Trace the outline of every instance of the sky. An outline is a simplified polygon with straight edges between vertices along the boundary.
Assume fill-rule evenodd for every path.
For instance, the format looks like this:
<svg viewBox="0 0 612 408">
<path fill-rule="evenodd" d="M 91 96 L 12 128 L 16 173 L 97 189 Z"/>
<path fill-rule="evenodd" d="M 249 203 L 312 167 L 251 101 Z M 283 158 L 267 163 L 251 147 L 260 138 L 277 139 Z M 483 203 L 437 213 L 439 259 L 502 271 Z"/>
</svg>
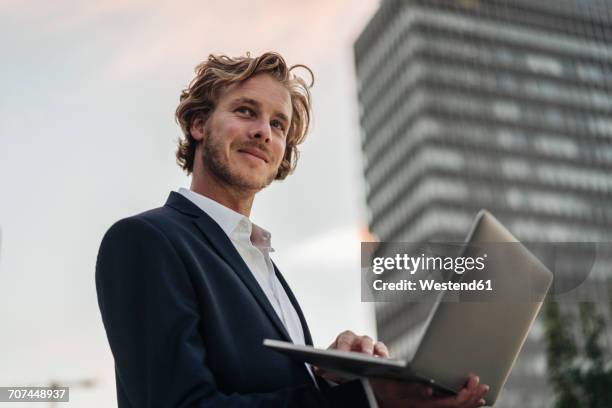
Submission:
<svg viewBox="0 0 612 408">
<path fill-rule="evenodd" d="M 256 199 L 251 219 L 272 232 L 275 260 L 297 296 L 309 322 L 316 346 L 326 347 L 344 328 L 375 336 L 372 306 L 359 301 L 359 247 L 366 221 L 361 167 L 360 138 L 352 45 L 378 6 L 378 0 L 248 1 L 62 1 L 0 1 L 0 46 L 2 50 L 0 106 L 0 321 L 2 325 L 0 340 L 0 386 L 44 385 L 56 380 L 72 386 L 70 406 L 106 407 L 115 405 L 114 366 L 98 310 L 94 281 L 95 258 L 103 234 L 114 221 L 163 204 L 169 192 L 189 185 L 189 179 L 174 162 L 175 143 L 181 132 L 173 117 L 180 91 L 191 81 L 194 66 L 213 52 L 235 56 L 272 50 L 280 52 L 290 64 L 306 64 L 314 70 L 313 107 L 314 120 L 295 174 L 261 192 Z M 82 387 L 82 380 L 93 380 L 94 387 Z"/>
</svg>

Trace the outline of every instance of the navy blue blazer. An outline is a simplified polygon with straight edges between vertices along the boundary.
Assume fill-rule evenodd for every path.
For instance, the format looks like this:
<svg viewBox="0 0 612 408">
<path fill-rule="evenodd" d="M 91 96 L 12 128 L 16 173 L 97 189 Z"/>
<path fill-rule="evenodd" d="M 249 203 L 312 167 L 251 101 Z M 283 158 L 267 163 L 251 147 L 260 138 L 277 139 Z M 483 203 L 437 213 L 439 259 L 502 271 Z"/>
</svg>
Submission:
<svg viewBox="0 0 612 408">
<path fill-rule="evenodd" d="M 316 388 L 304 365 L 262 346 L 263 338 L 291 341 L 289 335 L 252 274 L 221 227 L 204 212 L 180 194 L 172 192 L 164 206 L 119 221 L 110 228 L 102 240 L 96 264 L 96 285 L 100 310 L 115 364 L 118 405 L 123 407 L 368 407 L 362 385 L 357 380 L 331 388 L 322 380 Z M 299 316 L 307 345 L 313 343 L 299 304 L 277 268 L 276 273 Z"/>
</svg>

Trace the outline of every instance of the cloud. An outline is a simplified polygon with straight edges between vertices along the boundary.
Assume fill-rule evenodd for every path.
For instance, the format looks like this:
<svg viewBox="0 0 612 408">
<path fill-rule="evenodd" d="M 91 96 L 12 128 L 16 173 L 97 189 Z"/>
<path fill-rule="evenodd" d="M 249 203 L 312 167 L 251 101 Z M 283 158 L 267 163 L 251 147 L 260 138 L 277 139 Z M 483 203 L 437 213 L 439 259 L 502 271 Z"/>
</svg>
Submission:
<svg viewBox="0 0 612 408">
<path fill-rule="evenodd" d="M 340 271 L 345 270 L 356 263 L 359 267 L 360 245 L 360 229 L 355 226 L 344 226 L 346 227 L 337 228 L 309 238 L 293 246 L 286 251 L 286 261 L 293 266 L 298 266 L 311 263 L 314 257 L 318 262 L 316 263 L 325 265 L 325 269 Z"/>
<path fill-rule="evenodd" d="M 339 53 L 346 61 L 353 40 L 377 7 L 377 0 L 355 2 L 348 0 L 324 1 L 237 0 L 229 2 L 188 0 L 178 2 L 167 0 L 148 2 L 141 0 L 98 0 L 83 2 L 72 0 L 61 0 L 44 3 L 28 0 L 22 2 L 0 0 L 0 17 L 9 23 L 0 34 L 18 37 L 14 50 L 33 49 L 44 46 L 59 72 L 76 68 L 73 62 L 78 61 L 85 66 L 77 67 L 101 85 L 107 81 L 131 81 L 135 79 L 164 78 L 168 77 L 183 78 L 186 86 L 196 64 L 212 53 L 224 53 L 230 55 L 243 55 L 248 51 L 255 54 L 271 50 L 282 52 L 290 64 L 303 63 L 312 67 L 337 62 Z"/>
<path fill-rule="evenodd" d="M 44 33 L 53 33 L 81 29 L 101 18 L 144 9 L 150 3 L 143 0 L 131 0 L 127 1 L 119 0 L 89 1 L 83 2 L 71 0 L 61 0 L 49 2 L 44 2 L 33 0 L 14 1 L 10 0 L 0 0 L 0 16 L 17 23 L 27 23 L 31 29 L 40 31 Z"/>
<path fill-rule="evenodd" d="M 243 55 L 247 50 L 255 54 L 270 50 L 277 50 L 283 53 L 289 61 L 302 61 L 309 64 L 340 47 L 346 49 L 375 8 L 376 2 L 371 0 L 356 3 L 349 0 L 323 1 L 260 1 L 255 3 L 247 0 L 240 0 L 235 2 L 203 2 L 193 1 L 181 2 L 179 7 L 174 3 L 163 3 L 142 20 L 136 21 L 139 29 L 130 32 L 108 66 L 109 74 L 120 77 L 128 77 L 155 72 L 160 68 L 193 66 L 211 53 L 225 53 L 231 55 Z"/>
</svg>

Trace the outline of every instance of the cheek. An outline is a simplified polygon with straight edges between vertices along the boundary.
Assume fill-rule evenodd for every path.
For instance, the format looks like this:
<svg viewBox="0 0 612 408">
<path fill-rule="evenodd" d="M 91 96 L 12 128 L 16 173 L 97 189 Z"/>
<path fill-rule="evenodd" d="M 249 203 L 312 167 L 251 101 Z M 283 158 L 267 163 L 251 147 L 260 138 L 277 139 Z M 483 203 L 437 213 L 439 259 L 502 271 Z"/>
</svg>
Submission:
<svg viewBox="0 0 612 408">
<path fill-rule="evenodd" d="M 227 121 L 231 123 L 229 123 L 224 127 L 223 132 L 226 136 L 232 138 L 236 136 L 234 135 L 239 135 L 243 130 L 243 126 L 241 126 L 239 122 L 235 121 Z"/>
<path fill-rule="evenodd" d="M 223 145 L 225 150 L 231 150 L 232 146 L 233 146 L 241 141 L 238 135 L 241 135 L 239 126 L 225 126 L 218 130 L 217 136 L 219 140 L 219 143 Z"/>
<path fill-rule="evenodd" d="M 282 161 L 284 157 L 286 149 L 286 143 L 284 140 L 282 141 L 279 140 L 278 142 L 274 144 L 274 151 L 277 158 L 278 165 L 282 162 Z"/>
</svg>

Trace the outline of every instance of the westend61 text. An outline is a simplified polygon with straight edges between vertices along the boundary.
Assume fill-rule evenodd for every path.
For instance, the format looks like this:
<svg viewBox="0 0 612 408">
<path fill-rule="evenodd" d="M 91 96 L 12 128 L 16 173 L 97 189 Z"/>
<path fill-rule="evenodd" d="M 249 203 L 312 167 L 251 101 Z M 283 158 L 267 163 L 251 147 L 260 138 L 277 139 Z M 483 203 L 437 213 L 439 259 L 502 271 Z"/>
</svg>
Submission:
<svg viewBox="0 0 612 408">
<path fill-rule="evenodd" d="M 416 282 L 403 279 L 396 282 L 385 282 L 381 280 L 375 280 L 373 283 L 374 290 L 379 291 L 414 291 L 416 290 L 429 291 L 492 291 L 492 287 L 491 280 L 475 280 L 468 282 L 437 282 L 433 280 L 418 280 L 418 286 Z"/>
</svg>

